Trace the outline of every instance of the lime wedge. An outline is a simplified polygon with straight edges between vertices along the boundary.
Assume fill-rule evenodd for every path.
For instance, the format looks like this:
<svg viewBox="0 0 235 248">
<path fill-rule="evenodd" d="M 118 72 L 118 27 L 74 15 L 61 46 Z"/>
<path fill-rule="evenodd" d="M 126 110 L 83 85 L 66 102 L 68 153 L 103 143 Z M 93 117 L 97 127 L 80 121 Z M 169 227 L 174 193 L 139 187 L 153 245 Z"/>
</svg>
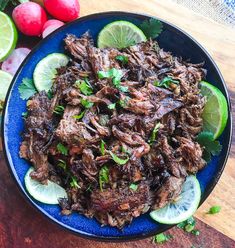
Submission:
<svg viewBox="0 0 235 248">
<path fill-rule="evenodd" d="M 143 42 L 147 40 L 147 39 L 142 30 L 140 29 L 135 25 L 134 24 L 127 21 L 115 21 L 105 26 L 100 32 L 98 36 L 98 47 L 101 48 L 105 48 L 109 47 L 116 48 L 120 49 L 128 47 L 137 43 Z"/>
<path fill-rule="evenodd" d="M 18 39 L 18 34 L 15 26 L 11 18 L 4 13 L 0 11 L 0 61 L 2 61 L 9 56 L 12 51 L 15 47 Z"/>
<path fill-rule="evenodd" d="M 30 195 L 35 199 L 43 203 L 50 204 L 58 204 L 58 199 L 61 198 L 67 198 L 67 194 L 64 188 L 53 182 L 48 180 L 48 184 L 47 185 L 41 184 L 41 183 L 37 181 L 32 179 L 30 176 L 30 173 L 35 170 L 31 167 L 27 172 L 25 176 L 25 186 Z"/>
<path fill-rule="evenodd" d="M 48 92 L 52 86 L 54 79 L 55 78 L 57 73 L 57 69 L 63 66 L 66 66 L 69 60 L 69 59 L 66 55 L 59 53 L 52 53 L 43 59 L 37 64 L 33 74 L 34 84 L 38 91 L 43 91 L 44 89 L 47 93 Z"/>
<path fill-rule="evenodd" d="M 186 220 L 187 219 L 194 214 L 195 210 L 196 211 L 199 204 L 201 198 L 201 194 L 200 185 L 196 177 L 191 175 L 187 177 L 178 200 L 175 202 L 169 203 L 168 205 L 161 209 L 150 212 L 150 216 L 156 221 L 160 223 L 167 224 L 176 224 Z"/>
<path fill-rule="evenodd" d="M 0 102 L 4 102 L 5 100 L 6 95 L 11 82 L 13 78 L 12 75 L 4 71 L 0 70 Z"/>
<path fill-rule="evenodd" d="M 202 81 L 200 84 L 201 86 L 201 94 L 206 97 L 207 100 L 204 109 L 202 116 L 203 120 L 203 127 L 204 131 L 208 131 L 213 133 L 214 135 L 214 139 L 218 138 L 220 136 L 224 129 L 226 125 L 228 117 L 228 109 L 227 102 L 225 97 L 219 89 L 212 85 L 207 82 Z"/>
</svg>

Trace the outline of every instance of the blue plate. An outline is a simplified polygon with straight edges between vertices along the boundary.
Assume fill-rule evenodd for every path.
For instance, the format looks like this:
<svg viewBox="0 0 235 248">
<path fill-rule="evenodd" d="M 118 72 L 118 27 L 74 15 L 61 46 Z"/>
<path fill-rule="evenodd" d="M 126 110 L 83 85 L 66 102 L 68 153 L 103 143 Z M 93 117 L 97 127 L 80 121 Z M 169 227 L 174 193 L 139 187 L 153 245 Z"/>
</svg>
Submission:
<svg viewBox="0 0 235 248">
<path fill-rule="evenodd" d="M 79 37 L 88 30 L 95 41 L 99 32 L 106 24 L 116 20 L 126 20 L 134 23 L 138 25 L 149 16 L 131 13 L 121 12 L 106 12 L 83 17 L 60 28 L 39 43 L 28 56 L 21 66 L 14 79 L 8 92 L 4 113 L 2 128 L 3 145 L 6 158 L 11 172 L 17 184 L 28 201 L 45 216 L 62 227 L 84 237 L 100 240 L 111 240 L 115 241 L 139 239 L 147 237 L 164 231 L 173 226 L 159 224 L 155 222 L 150 218 L 148 213 L 137 218 L 128 226 L 121 230 L 110 226 L 102 227 L 94 218 L 90 219 L 82 215 L 75 213 L 69 216 L 63 216 L 61 215 L 59 206 L 43 204 L 31 198 L 25 189 L 24 180 L 24 176 L 30 165 L 29 163 L 24 160 L 19 158 L 19 149 L 22 139 L 20 135 L 24 129 L 24 123 L 21 114 L 26 111 L 26 101 L 21 100 L 18 90 L 23 78 L 32 78 L 33 72 L 36 65 L 39 61 L 50 53 L 59 52 L 64 52 L 64 45 L 63 40 L 69 32 Z M 221 90 L 226 97 L 230 111 L 230 104 L 227 89 L 224 81 L 217 67 L 212 59 L 209 55 L 192 37 L 173 25 L 161 20 L 164 27 L 163 31 L 157 39 L 160 46 L 167 51 L 171 51 L 175 55 L 180 56 L 184 59 L 189 59 L 194 63 L 205 61 L 205 67 L 208 72 L 206 80 L 212 83 Z M 206 199 L 218 181 L 226 163 L 231 142 L 231 135 L 232 129 L 231 117 L 229 114 L 228 123 L 219 141 L 223 144 L 223 149 L 218 157 L 213 157 L 212 161 L 201 171 L 197 175 L 202 191 L 202 198 L 201 203 Z"/>
</svg>

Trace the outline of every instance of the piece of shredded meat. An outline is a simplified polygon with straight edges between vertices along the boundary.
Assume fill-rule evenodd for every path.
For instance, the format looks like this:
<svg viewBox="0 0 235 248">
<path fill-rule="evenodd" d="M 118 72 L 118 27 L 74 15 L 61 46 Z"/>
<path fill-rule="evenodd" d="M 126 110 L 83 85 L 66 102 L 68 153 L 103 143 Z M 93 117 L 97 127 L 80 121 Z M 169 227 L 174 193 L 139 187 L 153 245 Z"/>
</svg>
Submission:
<svg viewBox="0 0 235 248">
<path fill-rule="evenodd" d="M 33 164 L 35 171 L 31 173 L 31 177 L 45 184 L 48 179 L 56 182 L 65 188 L 68 194 L 68 199 L 59 199 L 62 214 L 68 215 L 75 211 L 85 215 L 90 218 L 94 217 L 103 225 L 109 225 L 122 228 L 136 217 L 150 210 L 161 208 L 176 199 L 181 192 L 182 186 L 188 174 L 195 173 L 206 165 L 202 157 L 203 149 L 195 140 L 197 135 L 202 129 L 202 116 L 205 100 L 199 92 L 199 82 L 205 78 L 206 71 L 202 68 L 203 64 L 194 64 L 186 62 L 161 49 L 155 41 L 151 40 L 120 50 L 112 48 L 106 49 L 101 49 L 94 47 L 94 43 L 88 33 L 79 38 L 69 34 L 65 39 L 65 48 L 70 60 L 67 66 L 58 69 L 56 78 L 51 91 L 53 96 L 50 100 L 45 92 L 36 93 L 27 103 L 28 116 L 25 120 L 25 129 L 19 155 Z M 100 71 L 106 72 L 113 68 L 122 74 L 119 82 L 107 77 L 102 78 L 98 75 Z M 171 83 L 163 88 L 159 83 L 166 77 L 174 79 L 179 84 Z M 125 64 L 116 59 L 117 55 L 126 57 L 129 61 Z"/>
</svg>

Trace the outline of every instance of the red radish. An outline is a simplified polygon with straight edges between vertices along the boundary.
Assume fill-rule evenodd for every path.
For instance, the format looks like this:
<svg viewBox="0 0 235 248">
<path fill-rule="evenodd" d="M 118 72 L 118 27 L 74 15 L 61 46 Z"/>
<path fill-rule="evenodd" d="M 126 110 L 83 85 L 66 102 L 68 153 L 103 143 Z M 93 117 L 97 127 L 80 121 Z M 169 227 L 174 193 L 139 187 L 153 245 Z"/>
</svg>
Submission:
<svg viewBox="0 0 235 248">
<path fill-rule="evenodd" d="M 45 29 L 42 34 L 42 38 L 44 38 L 54 31 L 60 27 L 61 27 L 61 25 L 57 26 L 59 25 L 51 25 Z"/>
<path fill-rule="evenodd" d="M 60 20 L 67 22 L 77 19 L 79 16 L 80 10 L 80 6 L 78 0 L 44 0 L 44 5 L 47 11 L 54 17 Z"/>
<path fill-rule="evenodd" d="M 64 25 L 64 23 L 60 21 L 55 19 L 50 19 L 52 20 L 48 20 L 44 25 L 42 29 L 42 32 L 44 32 L 44 30 L 48 28 L 50 26 L 57 26 L 59 29 L 59 27 Z"/>
<path fill-rule="evenodd" d="M 28 54 L 29 54 L 31 50 L 27 48 L 17 48 L 19 49 L 15 49 L 9 57 L 2 63 L 2 67 L 1 68 L 2 70 L 7 72 L 13 75 L 13 77 L 20 65 Z"/>
<path fill-rule="evenodd" d="M 39 36 L 41 35 L 43 26 L 47 20 L 47 18 L 46 14 L 44 10 L 39 4 L 32 2 L 26 2 L 17 6 L 13 11 L 13 12 L 12 16 L 15 23 L 18 28 L 23 34 L 31 36 Z"/>
</svg>

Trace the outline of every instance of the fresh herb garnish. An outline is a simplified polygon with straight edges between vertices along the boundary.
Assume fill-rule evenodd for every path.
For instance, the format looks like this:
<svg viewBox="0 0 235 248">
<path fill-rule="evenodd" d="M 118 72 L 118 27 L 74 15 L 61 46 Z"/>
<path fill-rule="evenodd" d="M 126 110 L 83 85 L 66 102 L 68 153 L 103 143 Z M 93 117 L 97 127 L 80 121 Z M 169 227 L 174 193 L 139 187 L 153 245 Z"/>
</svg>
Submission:
<svg viewBox="0 0 235 248">
<path fill-rule="evenodd" d="M 105 143 L 102 139 L 100 145 L 100 150 L 103 157 L 105 154 Z"/>
<path fill-rule="evenodd" d="M 62 143 L 58 143 L 57 146 L 57 150 L 63 155 L 67 156 L 68 154 L 68 148 L 63 145 Z"/>
<path fill-rule="evenodd" d="M 191 231 L 192 234 L 196 236 L 199 236 L 200 235 L 200 231 L 195 229 Z"/>
<path fill-rule="evenodd" d="M 203 148 L 204 146 L 203 157 L 207 163 L 211 161 L 211 153 L 213 156 L 218 155 L 219 155 L 222 149 L 222 146 L 219 141 L 214 140 L 213 133 L 211 132 L 204 131 L 200 133 L 199 134 L 196 139 L 197 143 L 198 142 Z"/>
<path fill-rule="evenodd" d="M 103 166 L 100 170 L 99 173 L 99 182 L 100 190 L 103 191 L 103 185 L 104 183 L 108 183 L 109 181 L 109 168 L 107 166 Z"/>
<path fill-rule="evenodd" d="M 123 55 L 119 55 L 114 58 L 119 61 L 120 61 L 123 65 L 128 63 L 128 57 Z"/>
<path fill-rule="evenodd" d="M 7 6 L 10 2 L 12 5 L 16 5 L 20 3 L 19 1 L 15 0 L 0 0 L 0 11 L 4 11 L 4 10 Z"/>
<path fill-rule="evenodd" d="M 65 171 L 67 167 L 67 166 L 65 161 L 61 159 L 57 160 L 59 161 L 58 166 L 64 169 Z"/>
<path fill-rule="evenodd" d="M 156 135 L 159 129 L 161 124 L 158 122 L 155 126 L 152 132 L 149 140 L 148 141 L 148 142 L 151 146 L 156 139 Z"/>
<path fill-rule="evenodd" d="M 63 106 L 59 105 L 57 105 L 54 110 L 53 113 L 57 114 L 58 115 L 63 115 L 64 111 L 65 108 Z"/>
<path fill-rule="evenodd" d="M 49 89 L 47 93 L 48 98 L 51 99 L 53 98 L 53 94 L 52 89 Z"/>
<path fill-rule="evenodd" d="M 78 183 L 77 178 L 75 176 L 71 176 L 71 180 L 70 185 L 72 188 L 81 188 Z"/>
<path fill-rule="evenodd" d="M 221 210 L 221 206 L 212 206 L 207 213 L 208 214 L 216 214 L 220 212 Z"/>
<path fill-rule="evenodd" d="M 78 115 L 71 116 L 75 119 L 78 120 L 80 120 L 82 117 L 83 119 L 83 117 L 85 113 L 85 111 L 83 111 Z"/>
<path fill-rule="evenodd" d="M 193 216 L 188 219 L 178 224 L 177 227 L 182 229 L 186 232 L 191 233 L 194 235 L 198 236 L 200 234 L 199 230 L 194 229 L 196 224 L 196 222 Z"/>
<path fill-rule="evenodd" d="M 23 118 L 27 118 L 28 116 L 28 112 L 26 111 L 27 112 L 22 112 L 22 116 Z"/>
<path fill-rule="evenodd" d="M 92 107 L 94 104 L 95 103 L 88 101 L 90 100 L 85 99 L 81 99 L 81 103 L 83 106 L 84 107 L 88 109 Z"/>
<path fill-rule="evenodd" d="M 122 70 L 119 70 L 115 68 L 112 68 L 105 72 L 106 71 L 98 71 L 98 73 L 97 74 L 99 79 L 110 78 L 112 79 L 112 82 L 114 86 L 118 89 L 123 92 L 128 92 L 128 87 L 122 86 L 121 86 L 120 82 L 121 84 L 121 79 L 123 75 Z"/>
<path fill-rule="evenodd" d="M 77 86 L 84 95 L 88 96 L 93 94 L 93 91 L 91 86 L 88 81 L 89 80 L 79 80 L 77 81 L 76 81 L 75 85 Z"/>
<path fill-rule="evenodd" d="M 161 233 L 156 235 L 153 237 L 153 242 L 158 244 L 162 244 L 173 238 L 173 236 L 168 234 Z"/>
<path fill-rule="evenodd" d="M 136 191 L 138 189 L 138 185 L 134 183 L 133 183 L 131 184 L 130 184 L 129 188 L 133 190 L 134 191 Z"/>
<path fill-rule="evenodd" d="M 126 96 L 123 100 L 119 100 L 119 105 L 124 108 L 127 106 L 128 102 L 130 99 L 130 97 Z"/>
<path fill-rule="evenodd" d="M 159 36 L 159 35 L 162 31 L 163 27 L 163 24 L 159 20 L 152 18 L 149 19 L 144 21 L 140 24 L 140 28 L 141 28 L 145 35 L 148 39 L 151 38 L 153 39 Z"/>
<path fill-rule="evenodd" d="M 120 158 L 116 155 L 110 151 L 110 154 L 112 158 L 114 161 L 115 162 L 120 165 L 123 165 L 127 163 L 129 159 L 129 157 L 125 159 L 122 159 Z"/>
<path fill-rule="evenodd" d="M 169 88 L 171 84 L 177 84 L 178 86 L 179 82 L 179 81 L 173 79 L 172 77 L 168 76 L 166 77 L 165 77 L 159 82 L 160 81 L 155 81 L 154 84 L 154 86 L 159 87 Z"/>
<path fill-rule="evenodd" d="M 111 111 L 112 110 L 116 108 L 116 103 L 111 103 L 113 104 L 109 104 L 108 107 Z"/>
<path fill-rule="evenodd" d="M 27 100 L 37 92 L 37 91 L 34 84 L 32 79 L 26 78 L 25 77 L 22 81 L 22 82 L 18 89 L 20 94 L 21 99 L 26 100 Z"/>
</svg>

